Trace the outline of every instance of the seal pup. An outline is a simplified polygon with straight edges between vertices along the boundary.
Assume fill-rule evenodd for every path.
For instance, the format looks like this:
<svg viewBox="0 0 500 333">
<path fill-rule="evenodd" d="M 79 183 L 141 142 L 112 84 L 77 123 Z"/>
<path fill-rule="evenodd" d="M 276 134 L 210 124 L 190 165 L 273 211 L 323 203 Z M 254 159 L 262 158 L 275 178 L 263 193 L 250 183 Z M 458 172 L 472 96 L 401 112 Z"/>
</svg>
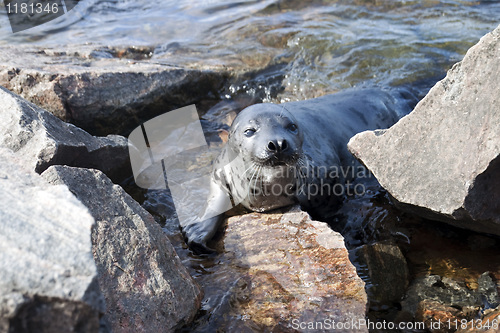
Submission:
<svg viewBox="0 0 500 333">
<path fill-rule="evenodd" d="M 403 115 L 409 112 L 409 104 L 402 98 L 379 89 L 360 89 L 355 88 L 309 100 L 281 104 L 263 103 L 250 106 L 240 112 L 231 125 L 226 145 L 214 162 L 208 199 L 201 215 L 191 224 L 180 226 L 189 246 L 197 252 L 213 252 L 207 246 L 207 242 L 212 238 L 223 220 L 223 214 L 229 207 L 239 204 L 252 211 L 262 212 L 298 203 L 307 210 L 335 203 L 340 197 L 351 172 L 349 168 L 361 167 L 347 150 L 347 143 L 351 137 L 362 131 L 386 128 L 392 125 Z"/>
</svg>

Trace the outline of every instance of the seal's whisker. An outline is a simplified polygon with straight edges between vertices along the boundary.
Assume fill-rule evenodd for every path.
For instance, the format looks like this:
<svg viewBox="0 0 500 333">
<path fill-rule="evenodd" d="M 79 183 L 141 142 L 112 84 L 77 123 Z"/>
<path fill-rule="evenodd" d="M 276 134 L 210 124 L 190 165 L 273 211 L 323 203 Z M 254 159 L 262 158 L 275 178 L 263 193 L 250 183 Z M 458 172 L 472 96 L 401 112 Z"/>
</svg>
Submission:
<svg viewBox="0 0 500 333">
<path fill-rule="evenodd" d="M 243 178 L 251 168 L 256 167 L 256 164 L 254 163 L 250 163 L 250 165 L 244 172 L 242 176 Z"/>
<path fill-rule="evenodd" d="M 315 177 L 314 166 L 311 165 L 308 159 L 305 160 L 307 176 L 310 177 L 314 178 Z"/>
<path fill-rule="evenodd" d="M 305 164 L 307 162 L 305 162 L 303 157 L 300 157 L 297 162 L 298 167 L 299 165 L 299 169 L 298 173 L 299 175 L 298 179 L 299 187 L 298 193 L 303 193 L 304 191 L 304 187 L 302 187 L 306 184 L 307 178 L 306 174 L 304 174 L 304 169 L 302 168 L 306 168 L 305 172 L 306 171 L 307 173 L 307 168 Z"/>
<path fill-rule="evenodd" d="M 297 162 L 297 164 L 299 167 L 299 174 L 301 178 L 305 178 L 304 169 L 305 168 L 306 168 L 305 162 L 303 158 L 301 157 L 300 157 Z"/>
<path fill-rule="evenodd" d="M 250 170 L 250 172 L 254 172 L 257 167 L 253 162 L 248 169 L 245 172 L 243 176 L 244 177 L 246 177 L 246 175 Z M 252 177 L 248 178 L 247 177 L 248 184 L 246 190 L 248 196 L 250 196 L 250 182 Z"/>
<path fill-rule="evenodd" d="M 262 169 L 262 166 L 259 166 L 256 171 L 256 175 L 253 188 L 253 194 L 255 202 L 257 200 L 257 196 L 256 193 L 258 188 L 257 185 L 259 178 L 260 173 Z"/>
<path fill-rule="evenodd" d="M 259 168 L 260 167 L 256 167 L 254 170 L 254 171 L 251 178 L 250 178 L 248 190 L 248 198 L 250 202 L 251 200 L 251 191 L 255 192 L 255 189 L 254 187 L 252 190 L 252 183 L 253 179 L 257 172 Z M 255 193 L 254 194 L 254 199 L 255 197 Z"/>
<path fill-rule="evenodd" d="M 264 186 L 263 181 L 263 177 L 264 179 L 262 172 L 260 175 L 260 188 L 262 192 L 262 195 L 265 196 Z M 263 169 L 263 167 L 261 167 L 261 172 Z"/>
<path fill-rule="evenodd" d="M 255 182 L 255 187 L 253 188 L 257 188 L 257 183 L 259 179 L 259 177 L 262 182 L 261 170 L 262 172 L 263 166 L 260 166 L 258 169 L 257 176 Z M 255 193 L 257 191 L 254 191 L 254 197 L 255 201 L 257 199 Z M 261 182 L 261 187 L 259 187 L 259 190 L 262 191 L 262 184 Z"/>
</svg>

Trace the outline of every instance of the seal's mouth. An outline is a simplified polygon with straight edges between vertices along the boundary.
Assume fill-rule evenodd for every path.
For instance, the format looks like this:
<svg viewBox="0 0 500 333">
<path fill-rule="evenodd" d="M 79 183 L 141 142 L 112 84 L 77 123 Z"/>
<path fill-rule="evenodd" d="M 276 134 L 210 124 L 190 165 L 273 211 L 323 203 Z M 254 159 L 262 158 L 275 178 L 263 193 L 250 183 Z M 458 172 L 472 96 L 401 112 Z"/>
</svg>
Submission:
<svg viewBox="0 0 500 333">
<path fill-rule="evenodd" d="M 299 156 L 298 152 L 293 154 L 274 154 L 270 156 L 267 156 L 263 158 L 256 158 L 252 161 L 256 164 L 260 166 L 272 167 L 283 166 L 295 166 L 299 160 Z"/>
</svg>

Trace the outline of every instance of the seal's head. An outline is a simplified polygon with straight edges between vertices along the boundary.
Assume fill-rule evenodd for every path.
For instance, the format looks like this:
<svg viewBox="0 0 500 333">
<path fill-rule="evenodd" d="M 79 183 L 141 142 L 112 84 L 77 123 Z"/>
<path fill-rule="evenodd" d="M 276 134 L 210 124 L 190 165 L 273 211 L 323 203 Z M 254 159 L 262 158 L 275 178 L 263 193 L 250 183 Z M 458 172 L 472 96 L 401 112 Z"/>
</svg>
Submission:
<svg viewBox="0 0 500 333">
<path fill-rule="evenodd" d="M 254 164 L 266 166 L 292 165 L 296 163 L 302 153 L 303 134 L 295 118 L 283 106 L 265 103 L 251 106 L 243 110 L 235 119 L 229 132 L 229 138 L 228 143 L 232 151 L 242 156 L 247 156 Z"/>
</svg>

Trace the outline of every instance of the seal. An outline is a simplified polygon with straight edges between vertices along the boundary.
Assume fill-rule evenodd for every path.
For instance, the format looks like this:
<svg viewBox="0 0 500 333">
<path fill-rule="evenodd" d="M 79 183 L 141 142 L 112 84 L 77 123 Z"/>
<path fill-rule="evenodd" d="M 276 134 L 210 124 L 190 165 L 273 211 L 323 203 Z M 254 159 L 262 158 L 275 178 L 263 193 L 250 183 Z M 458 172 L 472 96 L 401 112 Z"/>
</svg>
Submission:
<svg viewBox="0 0 500 333">
<path fill-rule="evenodd" d="M 263 212 L 298 203 L 306 210 L 335 205 L 344 193 L 346 182 L 355 176 L 354 169 L 359 165 L 347 149 L 347 143 L 351 137 L 362 131 L 386 128 L 392 125 L 404 114 L 409 113 L 409 105 L 400 97 L 380 89 L 359 89 L 353 88 L 338 93 L 304 101 L 284 103 L 280 105 L 269 103 L 255 104 L 240 112 L 231 125 L 227 142 L 222 151 L 213 164 L 209 196 L 202 215 L 193 222 L 181 228 L 189 246 L 197 252 L 211 252 L 206 243 L 212 238 L 223 220 L 223 213 L 233 206 L 239 204 L 252 211 Z"/>
</svg>

